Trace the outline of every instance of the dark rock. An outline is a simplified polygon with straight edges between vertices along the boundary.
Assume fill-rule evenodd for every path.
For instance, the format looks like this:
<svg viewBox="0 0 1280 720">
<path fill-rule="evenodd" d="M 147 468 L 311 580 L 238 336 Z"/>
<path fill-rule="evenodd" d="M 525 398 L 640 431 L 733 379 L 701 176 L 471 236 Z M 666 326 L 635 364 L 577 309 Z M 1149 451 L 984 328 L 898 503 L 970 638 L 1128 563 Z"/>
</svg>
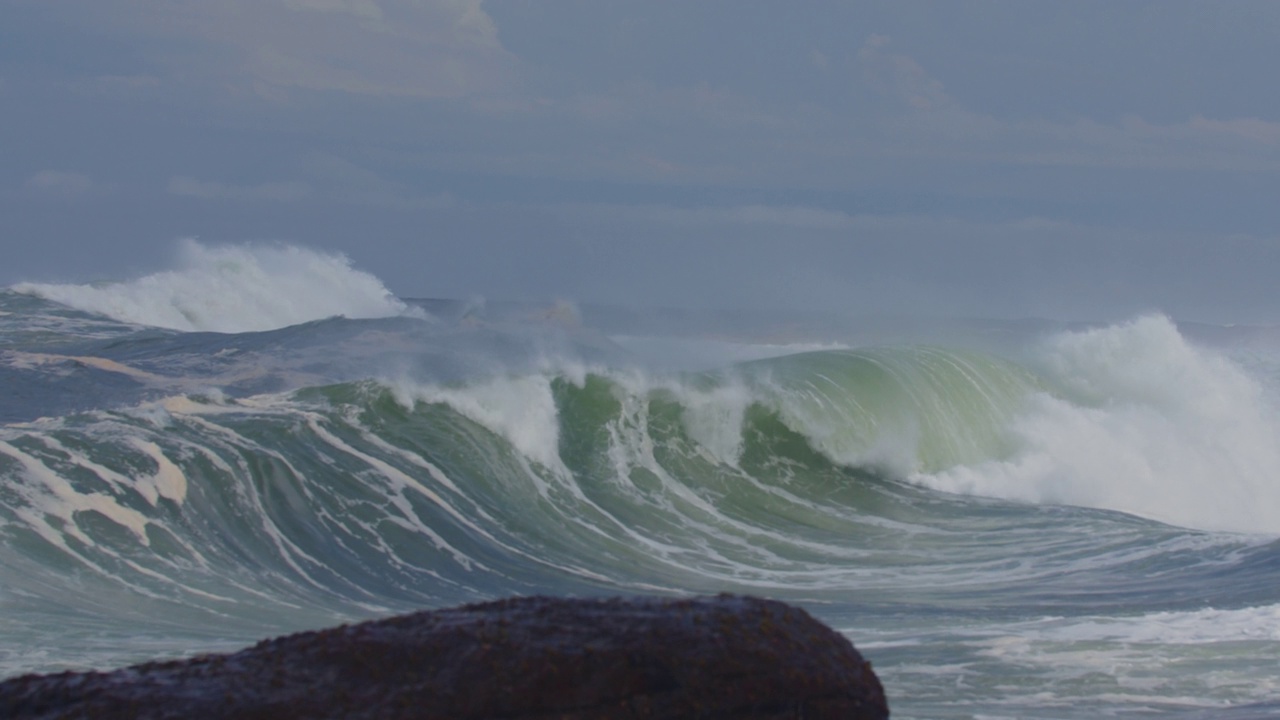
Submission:
<svg viewBox="0 0 1280 720">
<path fill-rule="evenodd" d="M 724 595 L 712 598 L 674 600 L 646 598 L 601 600 L 529 597 L 419 613 L 269 640 L 238 653 L 140 665 L 116 671 L 23 676 L 0 683 L 0 718 L 236 718 L 240 720 L 306 718 L 883 718 L 889 716 L 880 681 L 849 641 L 800 610 L 775 601 Z"/>
</svg>

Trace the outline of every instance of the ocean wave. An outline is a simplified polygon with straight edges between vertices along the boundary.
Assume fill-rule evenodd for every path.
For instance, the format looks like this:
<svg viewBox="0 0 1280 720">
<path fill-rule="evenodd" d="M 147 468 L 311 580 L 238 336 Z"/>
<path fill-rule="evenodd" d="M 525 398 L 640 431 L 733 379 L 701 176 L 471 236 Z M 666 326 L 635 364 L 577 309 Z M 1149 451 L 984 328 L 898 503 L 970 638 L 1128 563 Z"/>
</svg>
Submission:
<svg viewBox="0 0 1280 720">
<path fill-rule="evenodd" d="M 1070 705 L 1080 716 L 1095 715 L 1100 701 L 1130 713 L 1247 702 L 1272 709 L 1276 695 L 1265 671 L 1280 654 L 1275 626 L 1280 570 L 1279 428 L 1280 364 L 1271 329 L 1197 327 L 1192 342 L 1165 316 L 1070 331 L 1048 322 L 874 320 L 841 334 L 777 318 L 755 329 L 742 317 L 723 334 L 676 314 L 642 319 L 596 307 L 414 301 L 434 312 L 421 320 L 342 258 L 298 249 L 188 246 L 183 267 L 114 286 L 25 286 L 0 298 L 0 605 L 0 673 L 106 666 L 238 646 L 271 635 L 415 609 L 518 594 L 753 593 L 801 603 L 873 650 L 884 682 L 929 717 L 969 713 L 978 704 L 1029 717 Z"/>
<path fill-rule="evenodd" d="M 1031 353 L 1049 390 L 1034 394 L 1006 429 L 1014 450 L 1009 455 L 913 475 L 912 480 L 936 489 L 1035 502 L 1065 504 L 1116 510 L 1190 528 L 1280 534 L 1280 418 L 1261 383 L 1223 355 L 1190 345 L 1166 317 L 1150 316 L 1120 325 L 1057 335 Z"/>
<path fill-rule="evenodd" d="M 289 245 L 244 245 L 208 246 L 189 239 L 179 243 L 176 267 L 128 281 L 93 285 L 22 283 L 12 286 L 12 291 L 41 297 L 84 311 L 100 314 L 123 322 L 186 331 L 211 331 L 232 333 L 275 329 L 330 317 L 373 318 L 422 313 L 399 300 L 373 275 L 354 269 L 347 257 Z"/>
</svg>

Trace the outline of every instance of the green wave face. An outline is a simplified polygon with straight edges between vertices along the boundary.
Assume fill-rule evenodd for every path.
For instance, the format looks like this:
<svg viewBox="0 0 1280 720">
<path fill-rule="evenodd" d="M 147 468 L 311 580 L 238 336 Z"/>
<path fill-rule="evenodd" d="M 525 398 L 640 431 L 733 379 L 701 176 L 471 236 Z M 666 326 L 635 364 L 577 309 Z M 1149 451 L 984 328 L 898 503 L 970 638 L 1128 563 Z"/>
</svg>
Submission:
<svg viewBox="0 0 1280 720">
<path fill-rule="evenodd" d="M 1039 632 L 1036 648 L 1073 655 L 1080 646 L 1058 642 L 1056 624 L 1075 618 L 1099 632 L 1095 618 L 1192 610 L 1233 601 L 1239 589 L 1276 587 L 1275 547 L 1151 522 L 1131 514 L 955 492 L 935 481 L 1006 475 L 1015 488 L 1047 465 L 1051 484 L 1070 477 L 1068 463 L 1036 464 L 1040 434 L 1069 441 L 1071 428 L 1141 430 L 1154 409 L 1139 402 L 1153 391 L 1143 372 L 1113 382 L 1139 384 L 1125 404 L 1073 401 L 1062 378 L 1097 381 L 1112 377 L 1083 364 L 1100 356 L 1088 345 L 1065 374 L 1038 376 L 1010 362 L 976 352 L 919 347 L 823 351 L 748 362 L 714 372 L 658 377 L 631 370 L 573 367 L 428 383 L 389 378 L 334 382 L 278 394 L 173 393 L 157 400 L 0 426 L 0 638 L 0 675 L 78 666 L 106 667 L 196 651 L 236 648 L 270 635 L 393 613 L 515 594 L 750 593 L 801 603 L 877 650 L 877 666 L 909 696 L 946 707 L 956 693 L 951 675 L 915 676 L 912 668 L 964 664 L 992 697 L 1004 697 L 1009 679 L 1073 697 L 1092 698 L 1094 685 L 1059 676 L 1056 664 L 992 654 Z M 1168 666 L 1201 668 L 1199 650 L 1168 646 Z M 1269 606 L 1240 616 L 1250 629 L 1274 618 Z M 1054 458 L 1098 447 L 1090 433 Z M 1245 666 L 1243 651 L 1220 661 L 1219 671 Z M 1165 412 L 1152 427 L 1164 430 L 1175 415 Z"/>
<path fill-rule="evenodd" d="M 1002 458 L 1012 450 L 1007 437 L 1009 422 L 1039 385 L 1034 375 L 1010 362 L 977 353 L 921 347 L 813 352 L 751 364 L 741 368 L 748 380 L 778 413 L 782 421 L 835 461 L 850 466 L 876 468 L 901 477 L 914 473 L 931 473 L 958 465 Z"/>
<path fill-rule="evenodd" d="M 654 381 L 623 373 L 541 374 L 458 387 L 401 388 L 371 381 L 316 387 L 288 395 L 230 400 L 180 396 L 161 403 L 9 427 L 0 451 L 0 471 L 7 479 L 4 518 L 11 562 L 32 572 L 13 583 L 40 585 L 70 567 L 87 568 L 93 583 L 147 598 L 155 618 L 233 617 L 253 628 L 291 614 L 299 625 L 395 608 L 557 588 L 564 592 L 801 589 L 820 594 L 842 588 L 869 567 L 889 567 L 901 558 L 881 557 L 895 532 L 885 525 L 927 523 L 917 489 L 885 483 L 882 470 L 895 462 L 922 469 L 998 447 L 999 424 L 1031 384 L 1023 375 L 993 360 L 921 350 L 816 353 L 743 365 L 728 372 Z M 885 447 L 915 452 L 886 462 Z"/>
</svg>

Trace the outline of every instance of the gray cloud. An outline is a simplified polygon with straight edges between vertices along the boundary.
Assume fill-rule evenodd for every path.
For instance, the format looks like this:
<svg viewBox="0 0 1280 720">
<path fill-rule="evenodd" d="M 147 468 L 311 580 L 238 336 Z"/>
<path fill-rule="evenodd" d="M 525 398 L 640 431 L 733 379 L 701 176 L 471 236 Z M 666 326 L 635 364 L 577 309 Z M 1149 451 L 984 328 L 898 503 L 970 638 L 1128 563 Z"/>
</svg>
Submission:
<svg viewBox="0 0 1280 720">
<path fill-rule="evenodd" d="M 246 85 L 262 96 L 275 97 L 289 90 L 331 91 L 378 96 L 451 97 L 493 90 L 510 80 L 512 59 L 501 47 L 495 27 L 478 0 L 231 0 L 214 3 L 174 3 L 163 0 L 105 0 L 83 5 L 85 20 L 117 28 L 118 32 L 147 39 L 151 44 L 145 51 L 168 64 L 169 75 L 180 80 Z M 188 44 L 179 53 L 173 44 Z"/>
<path fill-rule="evenodd" d="M 309 196 L 311 189 L 307 184 L 296 182 L 271 182 L 252 185 L 237 185 L 217 182 L 201 181 L 189 176 L 174 176 L 168 181 L 167 190 L 172 195 L 209 200 L 221 199 L 261 201 L 297 201 Z"/>
<path fill-rule="evenodd" d="M 327 197 L 345 202 L 402 209 L 440 209 L 450 207 L 456 199 L 447 192 L 423 193 L 408 185 L 387 179 L 374 171 L 338 156 L 322 152 L 314 152 L 300 161 L 300 168 L 319 185 L 323 187 Z"/>
<path fill-rule="evenodd" d="M 6 147 L 0 214 L 26 243 L 5 262 L 12 279 L 80 257 L 93 273 L 128 272 L 120 258 L 160 258 L 174 237 L 302 242 L 344 252 L 406 295 L 570 296 L 585 301 L 817 304 L 888 302 L 978 312 L 1097 313 L 1108 305 L 1243 314 L 1280 306 L 1264 274 L 1280 272 L 1272 246 L 1280 215 L 1273 189 L 1280 166 L 1280 99 L 1271 92 L 1280 7 L 1270 1 L 1040 4 L 1011 0 L 968 0 L 953 3 L 814 0 L 804 11 L 759 0 L 687 3 L 478 0 L 228 0 L 214 4 L 162 0 L 66 0 L 0 4 L 0 132 L 23 141 Z M 1236 254 L 1213 255 L 1228 237 Z"/>
<path fill-rule="evenodd" d="M 864 43 L 857 56 L 865 80 L 874 88 L 916 110 L 935 110 L 951 104 L 952 100 L 945 92 L 941 82 L 929 75 L 919 63 L 909 56 L 890 51 L 891 39 L 883 35 L 871 34 Z"/>
<path fill-rule="evenodd" d="M 87 174 L 82 173 L 51 170 L 43 170 L 34 174 L 26 180 L 25 186 L 29 189 L 40 193 L 66 197 L 72 197 L 86 194 L 94 190 L 97 186 Z"/>
</svg>

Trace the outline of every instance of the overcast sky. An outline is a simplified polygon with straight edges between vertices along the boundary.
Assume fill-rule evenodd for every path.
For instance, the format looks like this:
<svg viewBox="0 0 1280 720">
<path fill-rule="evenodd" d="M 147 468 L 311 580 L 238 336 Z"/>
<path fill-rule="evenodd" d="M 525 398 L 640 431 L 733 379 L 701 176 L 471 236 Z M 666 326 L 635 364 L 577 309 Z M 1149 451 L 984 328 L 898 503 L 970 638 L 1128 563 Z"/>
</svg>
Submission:
<svg viewBox="0 0 1280 720">
<path fill-rule="evenodd" d="M 942 1 L 712 0 L 5 0 L 0 3 L 0 282 L 117 280 L 168 267 L 183 236 L 211 244 L 280 241 L 342 252 L 403 296 L 551 299 L 647 305 L 797 307 L 842 311 L 1107 319 L 1157 309 L 1182 319 L 1280 324 L 1280 2 L 949 0 Z"/>
</svg>

